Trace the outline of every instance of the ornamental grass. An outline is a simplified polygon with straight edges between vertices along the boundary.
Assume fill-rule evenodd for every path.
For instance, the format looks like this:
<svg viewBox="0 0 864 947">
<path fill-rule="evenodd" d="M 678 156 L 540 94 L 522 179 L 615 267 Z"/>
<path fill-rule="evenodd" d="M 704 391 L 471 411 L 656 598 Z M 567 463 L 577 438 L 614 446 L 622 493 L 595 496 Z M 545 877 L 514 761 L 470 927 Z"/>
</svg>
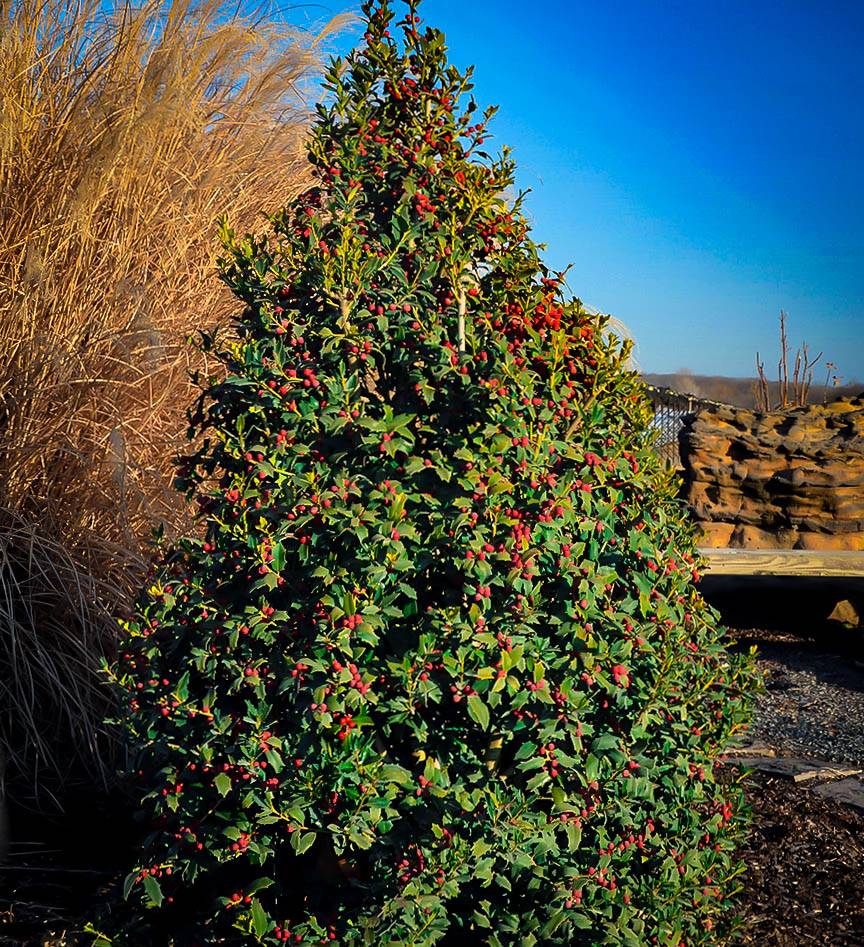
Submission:
<svg viewBox="0 0 864 947">
<path fill-rule="evenodd" d="M 299 29 L 258 10 L 244 17 L 219 0 L 129 3 L 0 0 L 0 524 L 0 746 L 7 746 L 10 779 L 31 784 L 39 800 L 77 772 L 108 779 L 116 753 L 101 727 L 105 704 L 95 671 L 100 655 L 112 653 L 119 615 L 147 571 L 148 541 L 155 524 L 165 522 L 168 534 L 192 528 L 171 487 L 170 459 L 184 439 L 191 370 L 207 370 L 206 360 L 185 343 L 193 325 L 223 322 L 231 308 L 231 295 L 214 277 L 214 218 L 224 211 L 242 227 L 252 227 L 261 208 L 288 201 L 311 182 L 303 145 L 311 115 L 305 86 L 323 67 L 324 43 L 353 21 L 350 15 L 335 16 L 317 33 Z"/>
</svg>

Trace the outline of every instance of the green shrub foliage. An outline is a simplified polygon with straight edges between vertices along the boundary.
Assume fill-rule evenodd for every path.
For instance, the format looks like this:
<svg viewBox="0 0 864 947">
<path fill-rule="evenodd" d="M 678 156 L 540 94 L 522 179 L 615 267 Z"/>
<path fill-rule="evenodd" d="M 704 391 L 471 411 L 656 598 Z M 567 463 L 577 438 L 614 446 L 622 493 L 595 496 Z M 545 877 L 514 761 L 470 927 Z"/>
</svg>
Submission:
<svg viewBox="0 0 864 947">
<path fill-rule="evenodd" d="M 713 613 L 695 588 L 700 564 L 674 477 L 648 449 L 651 409 L 635 373 L 626 368 L 629 348 L 563 290 L 563 276 L 543 266 L 519 207 L 504 200 L 515 165 L 481 151 L 493 110 L 455 109 L 471 78 L 448 66 L 441 32 L 420 29 L 414 1 L 401 22 L 404 49 L 390 36 L 391 8 L 367 1 L 365 44 L 326 73 L 333 104 L 321 106 L 308 146 L 322 183 L 270 217 L 273 234 L 237 239 L 223 219 L 221 276 L 246 307 L 234 326 L 199 342 L 225 372 L 206 381 L 188 419 L 200 451 L 178 462 L 178 487 L 199 504 L 207 535 L 164 550 L 123 636 L 118 662 L 108 668 L 123 702 L 118 717 L 135 750 L 133 777 L 150 830 L 126 884 L 126 915 L 115 914 L 115 943 L 248 944 L 706 944 L 720 938 L 738 870 L 733 851 L 746 815 L 739 790 L 717 781 L 717 758 L 747 723 L 753 659 L 727 653 Z"/>
</svg>

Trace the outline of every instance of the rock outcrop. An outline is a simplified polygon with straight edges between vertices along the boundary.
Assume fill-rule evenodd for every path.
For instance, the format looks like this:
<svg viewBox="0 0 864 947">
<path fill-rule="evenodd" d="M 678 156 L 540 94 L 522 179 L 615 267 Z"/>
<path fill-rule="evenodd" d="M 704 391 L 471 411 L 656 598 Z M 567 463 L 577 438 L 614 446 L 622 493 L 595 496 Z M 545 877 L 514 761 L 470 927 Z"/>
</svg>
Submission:
<svg viewBox="0 0 864 947">
<path fill-rule="evenodd" d="M 699 544 L 714 547 L 827 550 L 864 550 L 864 397 L 763 414 L 730 406 L 705 410 L 687 417 L 678 438 L 684 478 L 683 495 L 706 534 Z"/>
</svg>

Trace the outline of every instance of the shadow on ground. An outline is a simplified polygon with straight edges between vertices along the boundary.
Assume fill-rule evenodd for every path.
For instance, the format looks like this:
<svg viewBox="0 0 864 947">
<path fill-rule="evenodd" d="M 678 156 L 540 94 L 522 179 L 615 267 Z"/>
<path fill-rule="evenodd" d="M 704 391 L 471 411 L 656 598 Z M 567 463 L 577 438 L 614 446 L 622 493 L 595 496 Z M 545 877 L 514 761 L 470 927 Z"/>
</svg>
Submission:
<svg viewBox="0 0 864 947">
<path fill-rule="evenodd" d="M 851 602 L 859 614 L 864 616 L 864 576 L 847 578 L 798 576 L 741 576 L 713 575 L 705 574 L 700 583 L 700 589 L 707 602 L 719 610 L 723 624 L 732 629 L 755 629 L 774 630 L 812 641 L 817 649 L 864 660 L 864 628 L 851 626 L 829 618 L 837 604 L 842 601 Z"/>
</svg>

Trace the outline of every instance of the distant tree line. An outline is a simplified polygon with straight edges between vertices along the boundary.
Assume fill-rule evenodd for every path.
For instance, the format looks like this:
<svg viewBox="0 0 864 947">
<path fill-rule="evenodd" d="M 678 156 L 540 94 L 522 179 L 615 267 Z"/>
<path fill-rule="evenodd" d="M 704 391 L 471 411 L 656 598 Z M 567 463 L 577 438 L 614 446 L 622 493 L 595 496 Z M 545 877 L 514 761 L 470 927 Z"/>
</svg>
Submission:
<svg viewBox="0 0 864 947">
<path fill-rule="evenodd" d="M 757 408 L 760 379 L 698 375 L 684 371 L 673 373 L 642 373 L 641 378 L 645 383 L 659 387 L 665 387 L 706 399 L 724 402 L 753 410 Z M 814 382 L 809 399 L 810 403 L 830 402 L 842 398 L 851 398 L 864 394 L 864 381 L 841 385 L 835 383 L 830 378 L 828 384 Z M 771 403 L 777 403 L 780 399 L 780 383 L 776 381 L 767 381 Z"/>
</svg>

